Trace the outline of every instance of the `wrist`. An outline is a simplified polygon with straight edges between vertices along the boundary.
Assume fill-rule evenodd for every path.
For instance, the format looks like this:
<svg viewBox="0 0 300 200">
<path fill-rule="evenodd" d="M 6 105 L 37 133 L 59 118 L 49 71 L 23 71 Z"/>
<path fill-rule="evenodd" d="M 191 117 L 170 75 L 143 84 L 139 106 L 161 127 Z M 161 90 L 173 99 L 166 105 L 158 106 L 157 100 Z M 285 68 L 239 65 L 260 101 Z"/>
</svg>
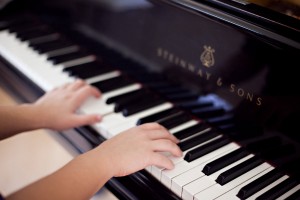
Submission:
<svg viewBox="0 0 300 200">
<path fill-rule="evenodd" d="M 84 156 L 86 160 L 90 165 L 90 169 L 92 173 L 93 171 L 94 177 L 97 177 L 97 180 L 102 180 L 105 182 L 106 182 L 114 176 L 114 169 L 111 165 L 111 161 L 108 155 L 106 155 L 105 151 L 102 151 L 102 149 L 96 148 L 95 148 L 84 154 L 81 155 Z"/>
<path fill-rule="evenodd" d="M 41 111 L 37 105 L 33 104 L 23 104 L 21 105 L 20 106 L 20 112 L 22 112 L 24 117 L 24 122 L 27 123 L 28 123 L 28 130 L 33 130 L 43 128 L 47 128 L 46 126 L 44 114 Z"/>
</svg>

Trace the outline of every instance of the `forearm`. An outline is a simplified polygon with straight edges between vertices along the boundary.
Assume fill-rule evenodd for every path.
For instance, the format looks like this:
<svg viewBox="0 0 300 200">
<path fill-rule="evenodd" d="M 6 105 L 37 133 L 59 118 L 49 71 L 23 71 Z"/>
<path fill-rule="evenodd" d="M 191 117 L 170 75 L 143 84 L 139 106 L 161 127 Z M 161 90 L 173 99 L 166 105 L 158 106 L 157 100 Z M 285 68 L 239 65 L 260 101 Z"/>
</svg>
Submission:
<svg viewBox="0 0 300 200">
<path fill-rule="evenodd" d="M 66 199 L 67 200 L 71 199 L 74 200 L 86 200 L 91 198 L 111 177 L 109 169 L 106 169 L 104 160 L 102 161 L 103 156 L 93 150 L 85 154 L 79 156 L 66 165 L 62 168 L 56 172 L 42 179 L 7 197 L 7 200 L 29 199 L 34 200 L 41 200 L 39 199 L 48 200 L 58 199 L 62 200 Z"/>
<path fill-rule="evenodd" d="M 3 139 L 14 135 L 18 133 L 35 129 L 42 128 L 43 126 L 43 121 L 41 117 L 39 115 L 38 109 L 36 109 L 34 105 L 30 104 L 23 104 L 21 105 L 5 105 L 0 106 L 0 139 Z"/>
</svg>

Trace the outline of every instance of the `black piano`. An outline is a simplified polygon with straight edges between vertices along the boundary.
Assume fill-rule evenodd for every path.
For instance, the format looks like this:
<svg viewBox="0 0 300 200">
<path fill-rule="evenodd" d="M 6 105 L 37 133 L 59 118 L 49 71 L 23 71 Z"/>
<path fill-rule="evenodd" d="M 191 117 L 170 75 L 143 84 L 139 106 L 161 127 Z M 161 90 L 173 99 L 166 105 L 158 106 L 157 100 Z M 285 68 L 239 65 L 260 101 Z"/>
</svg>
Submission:
<svg viewBox="0 0 300 200">
<path fill-rule="evenodd" d="M 81 78 L 103 91 L 103 98 L 99 100 L 91 99 L 79 109 L 84 113 L 99 112 L 105 116 L 102 122 L 92 126 L 78 127 L 71 133 L 62 133 L 63 137 L 82 153 L 91 149 L 127 128 L 150 122 L 158 122 L 181 140 L 179 144 L 184 153 L 183 158 L 173 159 L 176 167 L 171 171 L 152 166 L 125 177 L 111 179 L 105 186 L 121 199 L 193 199 L 197 200 L 222 199 L 300 199 L 300 153 L 299 149 L 300 139 L 299 123 L 300 119 L 300 88 L 298 68 L 300 64 L 300 5 L 298 1 L 287 0 L 277 1 L 217 0 L 64 0 L 16 0 L 2 6 L 0 14 L 0 75 L 2 84 L 24 102 L 32 102 L 44 93 L 59 85 Z"/>
</svg>

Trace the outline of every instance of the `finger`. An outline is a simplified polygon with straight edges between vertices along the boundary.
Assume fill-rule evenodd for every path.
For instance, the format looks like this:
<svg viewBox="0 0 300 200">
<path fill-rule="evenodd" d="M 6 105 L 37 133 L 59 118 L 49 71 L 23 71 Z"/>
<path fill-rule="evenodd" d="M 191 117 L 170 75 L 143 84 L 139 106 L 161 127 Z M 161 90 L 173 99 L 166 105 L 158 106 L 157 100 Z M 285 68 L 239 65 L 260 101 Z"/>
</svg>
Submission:
<svg viewBox="0 0 300 200">
<path fill-rule="evenodd" d="M 75 114 L 71 119 L 74 125 L 75 123 L 76 125 L 77 126 L 90 125 L 101 121 L 102 119 L 103 118 L 99 115 L 93 114 L 89 115 L 85 115 Z"/>
<path fill-rule="evenodd" d="M 141 129 L 148 130 L 166 130 L 164 127 L 157 123 L 153 122 L 154 123 L 149 123 L 143 124 L 139 126 Z"/>
<path fill-rule="evenodd" d="M 182 152 L 178 145 L 173 142 L 169 140 L 163 139 L 159 140 L 156 140 L 152 142 L 152 149 L 153 147 L 154 151 L 165 152 L 169 152 L 173 155 L 178 157 L 182 156 Z"/>
<path fill-rule="evenodd" d="M 159 153 L 154 153 L 150 161 L 150 165 L 154 165 L 159 167 L 169 169 L 169 170 L 174 168 L 174 164 L 173 163 L 170 159 L 163 155 Z"/>
<path fill-rule="evenodd" d="M 166 139 L 170 140 L 175 143 L 177 143 L 180 141 L 177 138 L 165 129 L 160 129 L 162 130 L 150 130 L 145 133 L 148 134 L 149 138 L 153 140 L 162 139 Z"/>
<path fill-rule="evenodd" d="M 86 85 L 86 82 L 81 79 L 77 79 L 76 81 L 68 85 L 67 85 L 66 89 L 70 90 L 71 91 L 75 91 L 82 87 Z"/>
<path fill-rule="evenodd" d="M 72 83 L 67 83 L 63 84 L 63 85 L 59 87 L 56 87 L 52 90 L 65 89 L 68 87 L 70 87 L 68 86 Z"/>
<path fill-rule="evenodd" d="M 76 98 L 77 104 L 78 105 L 82 104 L 82 102 L 86 100 L 89 96 L 93 96 L 97 98 L 101 96 L 101 95 L 100 91 L 95 88 L 88 85 L 86 85 L 82 87 L 78 90 L 76 92 L 74 96 L 75 100 Z"/>
</svg>

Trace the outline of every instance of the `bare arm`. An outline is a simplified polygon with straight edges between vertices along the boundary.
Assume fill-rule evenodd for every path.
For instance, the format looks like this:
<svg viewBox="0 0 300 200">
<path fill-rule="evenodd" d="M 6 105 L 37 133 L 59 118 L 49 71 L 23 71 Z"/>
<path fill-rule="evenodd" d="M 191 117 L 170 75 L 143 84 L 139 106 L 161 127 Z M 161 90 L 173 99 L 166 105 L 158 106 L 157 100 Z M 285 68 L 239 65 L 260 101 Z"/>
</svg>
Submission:
<svg viewBox="0 0 300 200">
<path fill-rule="evenodd" d="M 111 177 L 118 176 L 124 176 L 140 170 L 150 165 L 157 165 L 169 169 L 173 168 L 173 164 L 170 159 L 159 152 L 169 152 L 176 156 L 181 156 L 182 152 L 177 145 L 177 139 L 173 136 L 163 127 L 154 123 L 144 125 L 130 129 L 104 142 L 100 145 L 92 150 L 75 158 L 59 170 L 24 188 L 7 197 L 8 200 L 29 199 L 41 199 L 45 200 L 50 199 L 62 199 L 83 200 L 88 199 L 94 195 Z M 86 124 L 92 124 L 102 119 L 96 115 L 81 115 L 76 113 L 77 109 L 88 96 L 99 97 L 101 92 L 79 80 L 74 83 L 58 88 L 46 94 L 33 104 L 25 104 L 13 107 L 0 107 L 0 132 L 1 138 L 8 137 L 18 132 L 23 131 L 40 128 L 48 128 L 56 130 L 62 130 Z"/>
<path fill-rule="evenodd" d="M 181 156 L 182 152 L 176 144 L 178 142 L 176 138 L 169 133 L 165 128 L 155 123 L 151 123 L 130 129 L 106 141 L 94 149 L 77 157 L 58 171 L 42 179 L 7 197 L 8 200 L 29 199 L 33 200 L 38 199 L 49 200 L 55 199 L 66 200 L 70 199 L 75 200 L 85 200 L 90 198 L 112 177 L 124 176 L 140 170 L 150 165 L 157 165 L 169 169 L 173 169 L 173 163 L 165 156 L 158 152 L 170 152 L 176 156 Z"/>
</svg>

